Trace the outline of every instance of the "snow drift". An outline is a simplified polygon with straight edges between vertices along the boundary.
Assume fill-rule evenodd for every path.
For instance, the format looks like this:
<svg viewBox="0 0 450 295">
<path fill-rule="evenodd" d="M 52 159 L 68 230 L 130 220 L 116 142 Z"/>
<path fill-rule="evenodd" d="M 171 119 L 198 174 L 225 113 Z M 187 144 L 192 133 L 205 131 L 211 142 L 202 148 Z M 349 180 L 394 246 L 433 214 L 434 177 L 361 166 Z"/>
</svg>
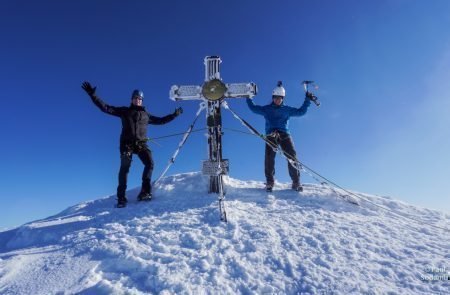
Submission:
<svg viewBox="0 0 450 295">
<path fill-rule="evenodd" d="M 123 209 L 114 208 L 115 196 L 82 203 L 51 217 L 26 224 L 11 230 L 0 232 L 0 294 L 174 294 L 388 294 L 448 294 L 450 290 L 449 272 L 450 268 L 450 238 L 447 232 L 427 225 L 428 223 L 450 228 L 450 215 L 441 212 L 419 208 L 384 197 L 364 195 L 364 197 L 401 215 L 419 217 L 424 223 L 408 222 L 367 202 L 357 206 L 344 201 L 328 188 L 318 185 L 306 184 L 304 192 L 300 194 L 289 189 L 289 184 L 277 183 L 273 194 L 264 193 L 262 182 L 226 179 L 227 192 L 226 201 L 228 223 L 220 223 L 216 195 L 206 194 L 207 179 L 197 173 L 186 173 L 165 178 L 155 189 L 155 199 L 147 203 L 136 203 L 137 189 L 128 191 L 129 206 Z"/>
</svg>

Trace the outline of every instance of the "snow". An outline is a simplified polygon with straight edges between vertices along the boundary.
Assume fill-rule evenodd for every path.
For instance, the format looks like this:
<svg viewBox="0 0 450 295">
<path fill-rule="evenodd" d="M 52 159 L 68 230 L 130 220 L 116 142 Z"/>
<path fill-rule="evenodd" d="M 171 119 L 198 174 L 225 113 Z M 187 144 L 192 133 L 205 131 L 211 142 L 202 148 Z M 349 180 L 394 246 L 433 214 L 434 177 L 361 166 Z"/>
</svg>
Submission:
<svg viewBox="0 0 450 295">
<path fill-rule="evenodd" d="M 207 179 L 199 173 L 185 173 L 164 178 L 154 191 L 155 197 L 151 202 L 139 203 L 135 201 L 138 189 L 128 191 L 129 205 L 123 209 L 114 208 L 115 195 L 79 204 L 49 218 L 29 223 L 17 228 L 0 232 L 0 294 L 270 294 L 450 294 L 450 280 L 444 280 L 450 272 L 450 238 L 447 232 L 426 224 L 450 228 L 450 216 L 442 212 L 412 206 L 389 198 L 359 194 L 370 201 L 403 215 L 421 219 L 421 223 L 409 221 L 371 204 L 360 201 L 361 206 L 355 206 L 341 199 L 330 189 L 320 185 L 306 184 L 304 192 L 300 194 L 289 189 L 289 183 L 277 183 L 272 194 L 264 193 L 262 182 L 226 178 L 226 204 L 228 223 L 219 222 L 217 195 L 206 193 Z"/>
</svg>

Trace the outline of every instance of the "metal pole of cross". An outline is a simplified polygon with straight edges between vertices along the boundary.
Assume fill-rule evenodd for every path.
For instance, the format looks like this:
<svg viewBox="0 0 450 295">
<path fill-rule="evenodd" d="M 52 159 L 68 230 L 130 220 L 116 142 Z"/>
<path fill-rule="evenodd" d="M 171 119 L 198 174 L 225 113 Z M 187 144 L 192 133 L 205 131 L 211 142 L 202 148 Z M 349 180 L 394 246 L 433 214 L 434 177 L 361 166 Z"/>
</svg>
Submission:
<svg viewBox="0 0 450 295">
<path fill-rule="evenodd" d="M 188 85 L 184 86 L 178 85 L 173 85 L 170 90 L 170 98 L 175 101 L 192 100 L 199 100 L 203 103 L 207 103 L 206 114 L 206 122 L 208 130 L 208 151 L 209 159 L 204 161 L 202 165 L 202 173 L 210 177 L 208 193 L 213 193 L 224 194 L 222 176 L 228 174 L 229 170 L 229 161 L 222 158 L 222 129 L 221 106 L 225 98 L 251 98 L 257 94 L 257 87 L 255 83 L 251 82 L 247 83 L 224 83 L 220 75 L 220 65 L 222 61 L 219 56 L 206 56 L 204 60 L 205 70 L 205 77 L 203 85 Z"/>
</svg>

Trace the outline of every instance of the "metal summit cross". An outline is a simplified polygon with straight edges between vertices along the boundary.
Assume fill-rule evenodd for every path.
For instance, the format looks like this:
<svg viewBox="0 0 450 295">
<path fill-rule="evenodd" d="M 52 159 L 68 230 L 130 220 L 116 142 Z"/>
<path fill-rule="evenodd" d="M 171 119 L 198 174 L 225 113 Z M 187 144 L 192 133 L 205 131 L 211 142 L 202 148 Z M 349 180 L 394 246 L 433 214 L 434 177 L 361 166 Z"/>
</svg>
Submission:
<svg viewBox="0 0 450 295">
<path fill-rule="evenodd" d="M 229 166 L 228 160 L 222 158 L 222 140 L 221 142 L 222 130 L 221 106 L 225 98 L 251 98 L 257 94 L 257 85 L 251 82 L 247 83 L 233 83 L 229 84 L 223 83 L 220 74 L 220 63 L 222 62 L 219 56 L 208 56 L 204 58 L 205 72 L 205 79 L 203 85 L 186 85 L 188 86 L 172 85 L 170 92 L 170 98 L 175 101 L 186 100 L 202 100 L 201 104 L 206 110 L 206 120 L 208 131 L 208 143 L 209 159 L 203 161 L 202 174 L 210 176 L 209 193 L 219 193 L 219 201 L 223 200 L 224 191 L 223 187 L 222 176 L 228 174 Z M 226 220 L 226 216 L 221 216 L 221 218 Z"/>
</svg>

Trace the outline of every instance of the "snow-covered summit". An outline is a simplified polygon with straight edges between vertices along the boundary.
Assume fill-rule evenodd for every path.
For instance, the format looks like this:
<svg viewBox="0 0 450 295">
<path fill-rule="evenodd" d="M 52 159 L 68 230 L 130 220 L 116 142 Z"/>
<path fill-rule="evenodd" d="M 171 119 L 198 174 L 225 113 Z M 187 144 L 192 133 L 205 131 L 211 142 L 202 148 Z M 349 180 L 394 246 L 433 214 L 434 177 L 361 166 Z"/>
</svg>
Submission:
<svg viewBox="0 0 450 295">
<path fill-rule="evenodd" d="M 273 193 L 263 192 L 263 182 L 226 179 L 227 192 L 226 201 L 228 223 L 220 222 L 216 195 L 206 194 L 207 179 L 197 173 L 186 173 L 165 178 L 155 189 L 155 199 L 148 203 L 136 203 L 137 188 L 128 192 L 129 206 L 123 209 L 114 208 L 115 196 L 82 203 L 69 208 L 55 216 L 29 223 L 11 230 L 0 232 L 0 294 L 7 294 L 174 294 L 388 294 L 450 294 L 450 280 L 442 280 L 450 272 L 450 236 L 445 231 L 428 226 L 428 223 L 450 228 L 450 215 L 441 212 L 419 208 L 388 198 L 364 195 L 368 200 L 405 216 L 413 216 L 422 220 L 422 224 L 407 221 L 370 203 L 361 202 L 361 206 L 353 205 L 336 196 L 335 192 L 323 186 L 307 184 L 303 193 L 299 194 L 289 189 L 289 184 L 277 184 Z"/>
</svg>

